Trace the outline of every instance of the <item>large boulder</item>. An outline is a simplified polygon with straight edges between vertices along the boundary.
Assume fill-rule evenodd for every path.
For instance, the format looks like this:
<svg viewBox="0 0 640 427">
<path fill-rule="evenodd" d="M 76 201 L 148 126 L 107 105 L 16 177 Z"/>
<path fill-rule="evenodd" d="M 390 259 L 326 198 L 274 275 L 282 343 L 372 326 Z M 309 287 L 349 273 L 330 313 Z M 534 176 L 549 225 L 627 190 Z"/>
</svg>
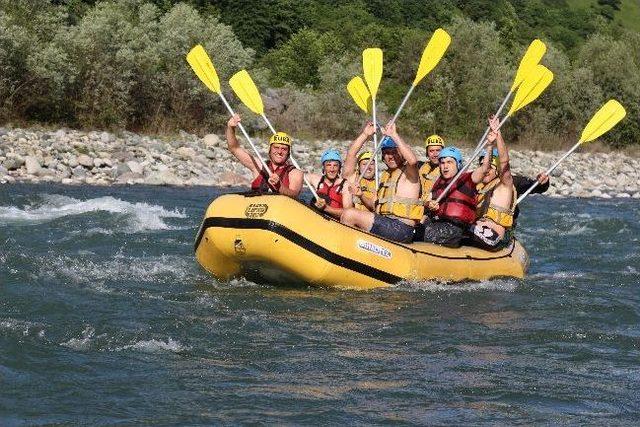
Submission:
<svg viewBox="0 0 640 427">
<path fill-rule="evenodd" d="M 163 171 L 155 171 L 151 173 L 145 178 L 144 183 L 150 185 L 173 185 L 178 186 L 183 184 L 182 180 L 175 175 L 169 170 Z"/>
<path fill-rule="evenodd" d="M 79 165 L 89 169 L 92 169 L 94 166 L 94 159 L 89 156 L 85 154 L 82 154 L 77 157 L 77 161 Z"/>
<path fill-rule="evenodd" d="M 131 170 L 127 164 L 123 163 L 118 163 L 113 170 L 112 174 L 113 178 L 117 178 L 123 175 L 124 174 L 129 173 L 132 171 Z"/>
<path fill-rule="evenodd" d="M 15 155 L 14 156 L 8 157 L 4 160 L 3 165 L 7 170 L 11 171 L 19 169 L 21 167 L 25 164 L 25 160 L 21 156 Z"/>
<path fill-rule="evenodd" d="M 185 147 L 183 146 L 178 148 L 175 152 L 176 155 L 181 158 L 185 160 L 189 160 L 193 159 L 196 155 L 196 153 L 194 149 L 189 147 Z"/>
<path fill-rule="evenodd" d="M 25 166 L 26 170 L 29 175 L 37 175 L 42 171 L 42 167 L 38 159 L 34 156 L 27 156 L 25 159 Z"/>
<path fill-rule="evenodd" d="M 131 160 L 131 161 L 126 162 L 126 164 L 132 173 L 142 175 L 144 170 L 144 168 L 141 164 L 136 161 Z"/>
<path fill-rule="evenodd" d="M 222 142 L 221 138 L 218 135 L 214 134 L 208 134 L 204 136 L 203 141 L 205 147 L 210 148 L 221 146 Z"/>
</svg>

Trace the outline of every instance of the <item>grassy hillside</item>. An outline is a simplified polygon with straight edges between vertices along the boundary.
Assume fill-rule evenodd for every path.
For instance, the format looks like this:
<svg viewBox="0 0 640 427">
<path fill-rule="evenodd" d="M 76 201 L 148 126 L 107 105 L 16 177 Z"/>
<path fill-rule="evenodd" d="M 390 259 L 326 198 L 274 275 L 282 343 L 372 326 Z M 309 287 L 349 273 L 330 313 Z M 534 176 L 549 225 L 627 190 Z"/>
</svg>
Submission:
<svg viewBox="0 0 640 427">
<path fill-rule="evenodd" d="M 621 0 L 620 10 L 614 12 L 614 20 L 625 28 L 640 32 L 640 0 Z M 598 2 L 597 0 L 567 0 L 567 4 L 574 9 L 589 9 L 597 6 Z"/>
</svg>

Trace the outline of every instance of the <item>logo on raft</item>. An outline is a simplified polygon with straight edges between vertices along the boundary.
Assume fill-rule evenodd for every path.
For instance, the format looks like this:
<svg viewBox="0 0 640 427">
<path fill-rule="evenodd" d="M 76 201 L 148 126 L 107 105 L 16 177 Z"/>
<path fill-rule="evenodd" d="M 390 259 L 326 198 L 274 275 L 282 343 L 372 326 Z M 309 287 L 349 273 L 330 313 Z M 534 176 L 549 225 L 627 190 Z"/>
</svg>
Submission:
<svg viewBox="0 0 640 427">
<path fill-rule="evenodd" d="M 391 251 L 383 247 L 367 241 L 361 239 L 357 241 L 357 246 L 358 248 L 375 254 L 379 256 L 387 259 L 391 259 L 392 255 Z"/>
<path fill-rule="evenodd" d="M 266 204 L 249 204 L 245 210 L 245 216 L 248 218 L 256 218 L 264 216 L 268 209 L 268 205 Z"/>
</svg>

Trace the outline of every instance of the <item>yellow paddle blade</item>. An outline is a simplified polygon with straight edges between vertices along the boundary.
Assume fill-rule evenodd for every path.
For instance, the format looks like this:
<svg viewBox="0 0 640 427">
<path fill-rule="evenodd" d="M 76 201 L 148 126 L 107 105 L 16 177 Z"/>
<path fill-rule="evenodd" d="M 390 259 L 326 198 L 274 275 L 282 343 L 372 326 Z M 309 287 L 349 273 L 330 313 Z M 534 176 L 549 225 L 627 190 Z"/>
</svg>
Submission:
<svg viewBox="0 0 640 427">
<path fill-rule="evenodd" d="M 383 64 L 383 53 L 381 49 L 377 48 L 368 48 L 363 51 L 363 62 L 364 80 L 365 80 L 372 98 L 374 101 L 376 96 L 382 76 Z"/>
<path fill-rule="evenodd" d="M 191 50 L 187 55 L 186 59 L 200 80 L 206 85 L 208 89 L 216 93 L 220 93 L 221 91 L 219 79 L 216 71 L 210 58 L 202 46 L 198 44 L 194 47 Z"/>
<path fill-rule="evenodd" d="M 264 106 L 259 92 L 257 87 L 247 71 L 243 69 L 232 76 L 229 83 L 234 92 L 243 103 L 252 111 L 256 114 L 260 115 L 264 115 Z"/>
<path fill-rule="evenodd" d="M 515 90 L 525 79 L 538 64 L 546 52 L 546 46 L 542 41 L 535 39 L 529 46 L 525 54 L 522 58 L 511 88 L 511 91 Z"/>
<path fill-rule="evenodd" d="M 582 132 L 579 142 L 581 143 L 591 141 L 599 137 L 611 129 L 626 116 L 626 112 L 623 106 L 618 101 L 611 99 L 597 111 Z"/>
<path fill-rule="evenodd" d="M 347 90 L 353 99 L 360 109 L 362 109 L 365 113 L 369 114 L 371 113 L 372 101 L 371 96 L 367 87 L 361 76 L 357 76 L 352 78 L 347 85 Z"/>
<path fill-rule="evenodd" d="M 506 116 L 511 116 L 511 115 L 536 99 L 549 85 L 553 79 L 553 73 L 548 69 L 542 65 L 537 65 L 521 84 L 517 91 L 510 109 Z"/>
<path fill-rule="evenodd" d="M 435 31 L 424 50 L 420 62 L 414 81 L 411 86 L 416 86 L 427 74 L 431 72 L 440 61 L 449 46 L 451 42 L 451 36 L 444 30 L 440 28 Z"/>
</svg>

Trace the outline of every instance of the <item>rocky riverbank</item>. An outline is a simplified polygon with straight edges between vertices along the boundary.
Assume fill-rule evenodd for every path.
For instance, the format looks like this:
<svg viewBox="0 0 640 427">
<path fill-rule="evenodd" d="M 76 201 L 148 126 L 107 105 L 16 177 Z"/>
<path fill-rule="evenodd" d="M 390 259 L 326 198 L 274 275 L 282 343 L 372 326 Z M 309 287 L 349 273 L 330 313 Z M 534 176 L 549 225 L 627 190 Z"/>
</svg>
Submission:
<svg viewBox="0 0 640 427">
<path fill-rule="evenodd" d="M 247 171 L 229 153 L 222 138 L 214 133 L 201 138 L 181 131 L 179 137 L 165 140 L 126 132 L 117 135 L 106 132 L 85 132 L 63 129 L 55 131 L 45 131 L 29 129 L 0 129 L 0 183 L 27 182 L 55 182 L 67 184 L 111 185 L 116 184 L 131 185 L 135 184 L 189 186 L 193 185 L 216 186 L 247 186 L 251 178 Z M 554 196 L 603 197 L 627 197 L 640 198 L 640 159 L 629 157 L 619 153 L 577 153 L 568 158 L 555 172 L 548 195 Z M 511 150 L 512 168 L 518 174 L 533 176 L 550 165 L 561 153 Z M 349 141 L 300 141 L 294 147 L 294 154 L 302 167 L 309 171 L 319 169 L 318 159 L 323 150 L 329 147 L 336 147 L 345 151 Z M 421 148 L 418 153 L 423 156 L 424 152 Z"/>
</svg>

